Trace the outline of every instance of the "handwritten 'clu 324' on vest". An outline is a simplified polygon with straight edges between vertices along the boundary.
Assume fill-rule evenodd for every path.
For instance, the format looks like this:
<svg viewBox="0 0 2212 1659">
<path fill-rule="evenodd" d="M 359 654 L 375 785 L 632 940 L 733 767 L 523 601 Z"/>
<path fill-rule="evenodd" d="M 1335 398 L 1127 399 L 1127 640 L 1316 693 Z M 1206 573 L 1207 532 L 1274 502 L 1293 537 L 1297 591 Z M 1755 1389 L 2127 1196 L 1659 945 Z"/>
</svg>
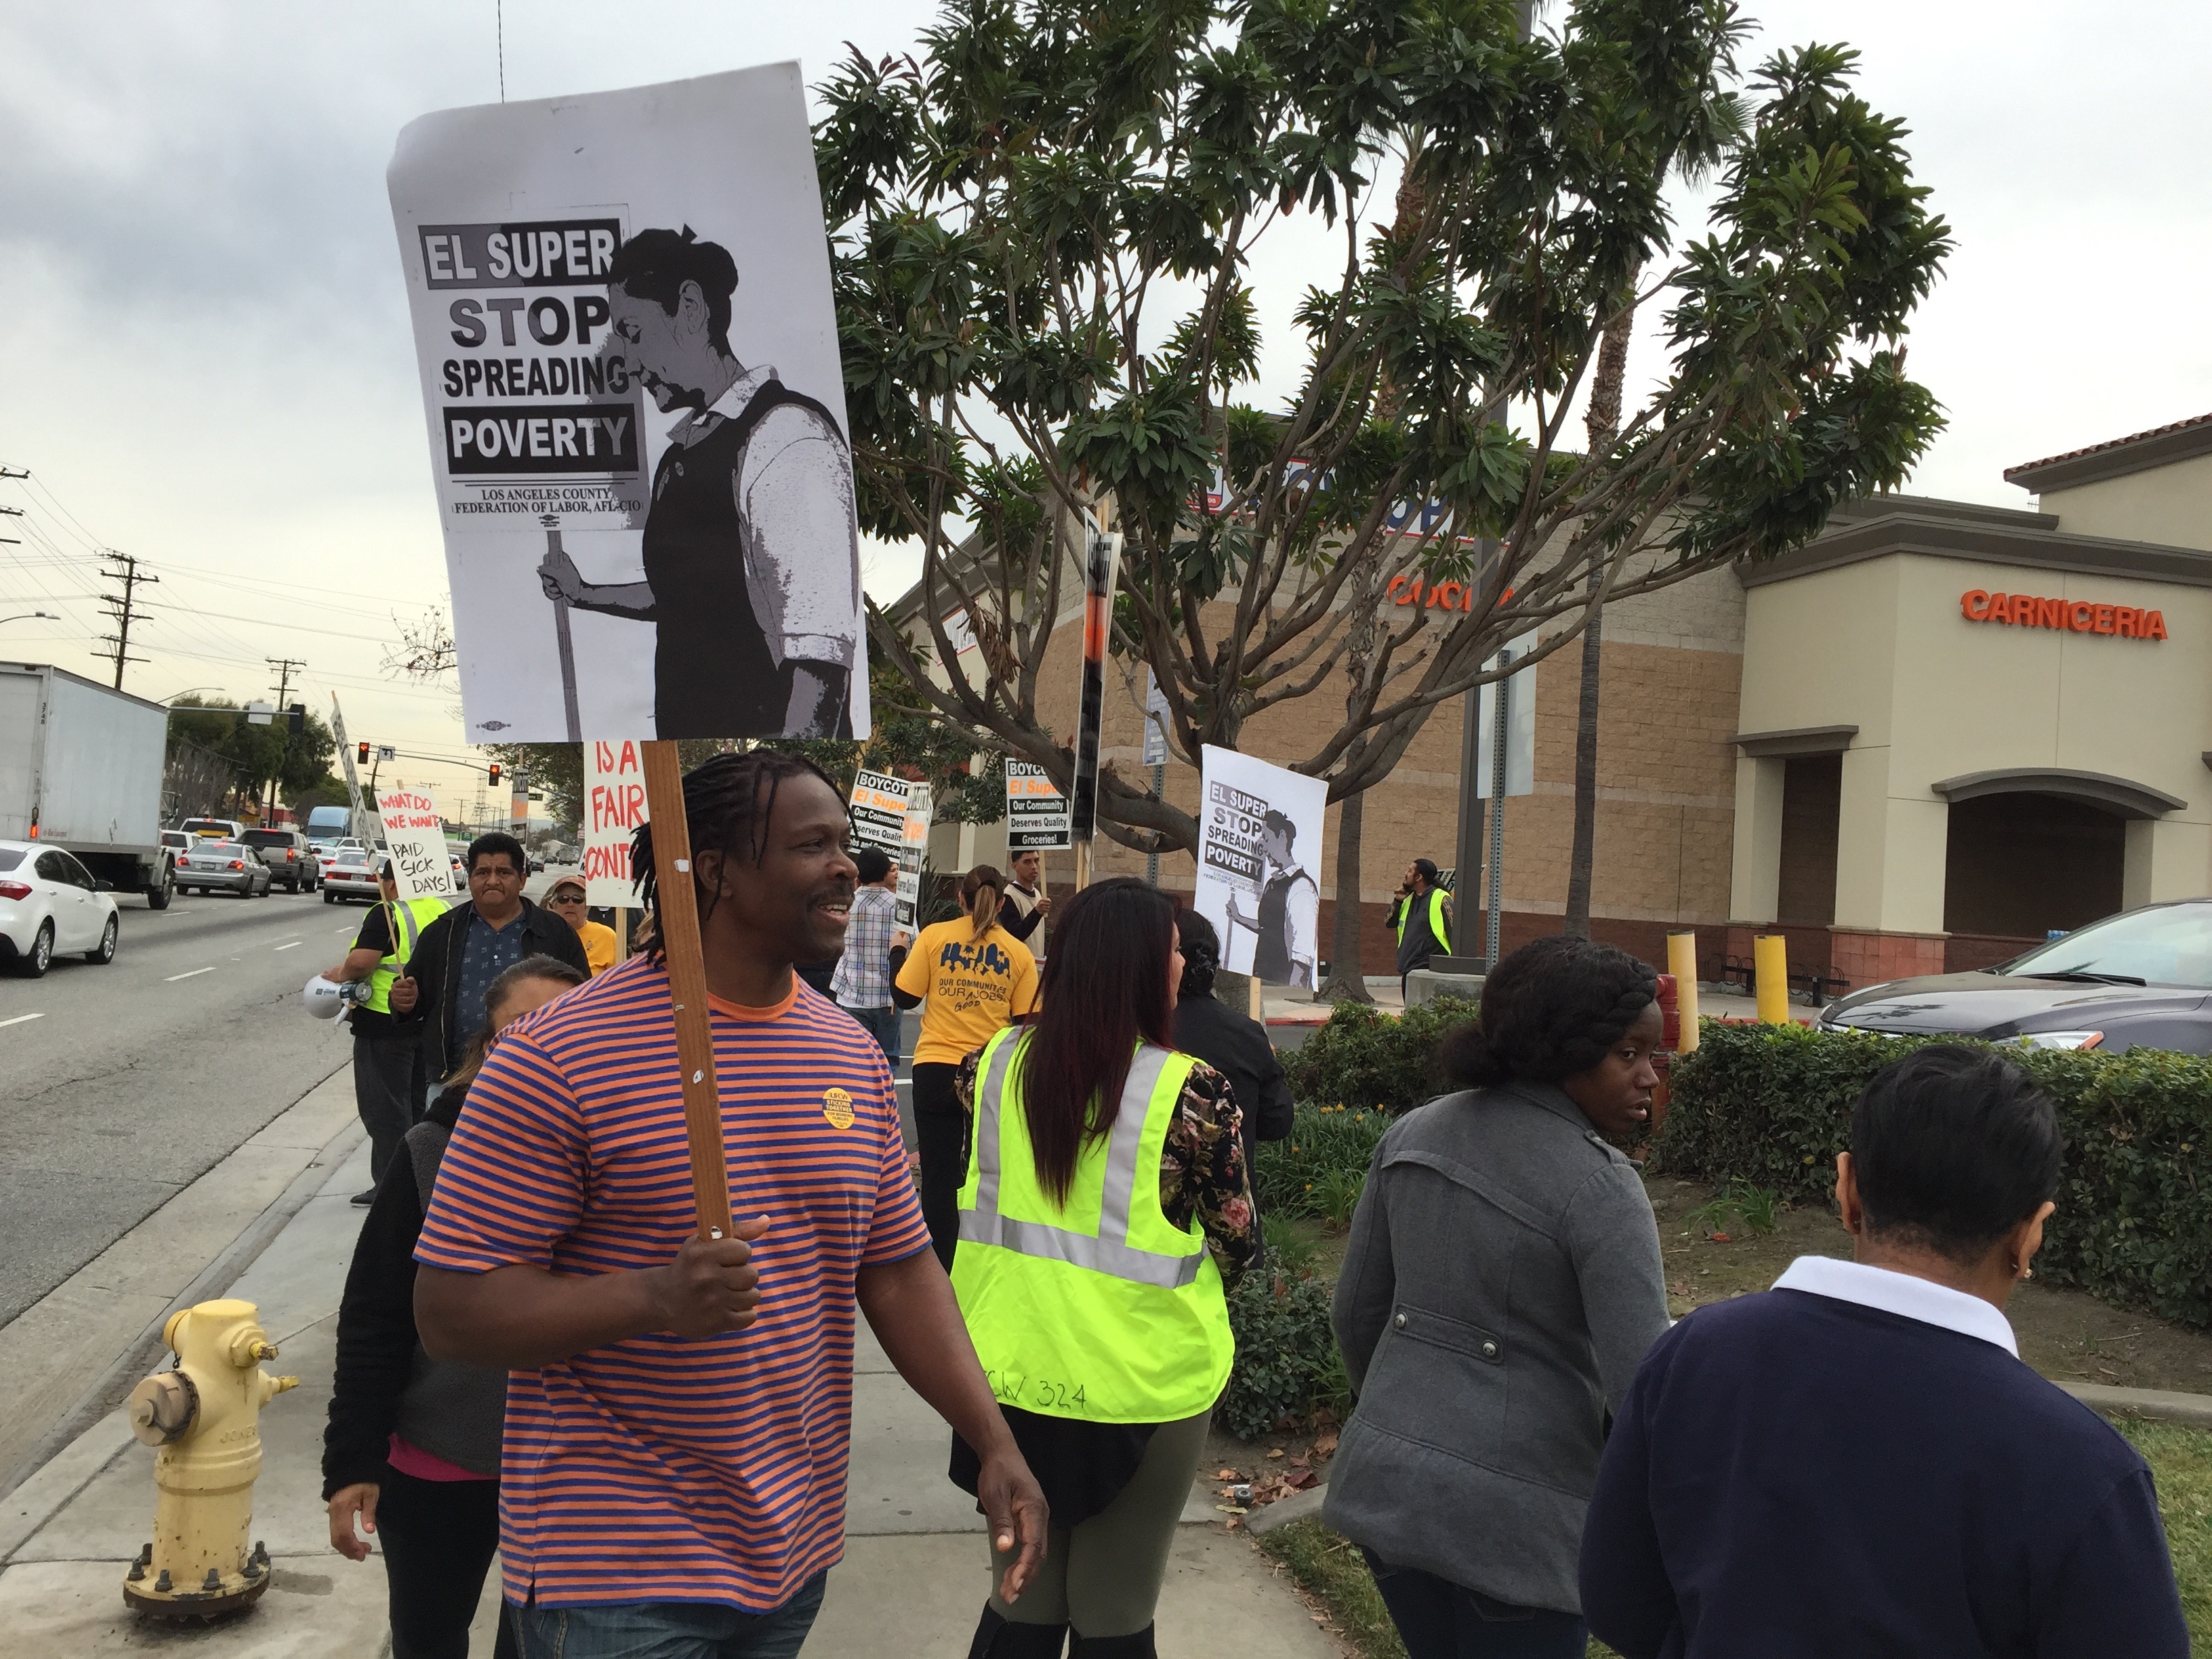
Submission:
<svg viewBox="0 0 2212 1659">
<path fill-rule="evenodd" d="M 2165 640 L 2169 636 L 2161 611 L 2091 602 L 1994 592 L 1977 588 L 1963 593 L 1960 601 L 1961 614 L 1971 622 L 2008 623 L 2142 640 Z"/>
</svg>

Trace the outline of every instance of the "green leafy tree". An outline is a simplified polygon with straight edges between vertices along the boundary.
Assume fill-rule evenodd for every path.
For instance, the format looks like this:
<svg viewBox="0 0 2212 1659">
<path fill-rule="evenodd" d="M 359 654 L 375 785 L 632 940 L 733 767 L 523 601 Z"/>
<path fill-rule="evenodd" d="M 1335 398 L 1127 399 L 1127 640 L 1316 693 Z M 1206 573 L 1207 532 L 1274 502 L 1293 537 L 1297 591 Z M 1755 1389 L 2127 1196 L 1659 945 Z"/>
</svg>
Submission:
<svg viewBox="0 0 2212 1659">
<path fill-rule="evenodd" d="M 919 613 L 870 617 L 896 707 L 950 723 L 967 748 L 1035 761 L 1067 787 L 1073 756 L 1037 712 L 1044 658 L 1091 526 L 1123 535 L 1113 647 L 1153 668 L 1170 705 L 1172 747 L 1188 762 L 1206 742 L 1233 748 L 1253 716 L 1330 684 L 1346 690 L 1342 715 L 1295 764 L 1344 800 L 1385 777 L 1433 709 L 1480 684 L 1504 641 L 1549 624 L 1544 653 L 1573 641 L 1588 610 L 1806 542 L 1840 501 L 1901 483 L 1942 423 L 1934 397 L 1905 375 L 1901 337 L 1948 250 L 1948 231 L 1911 178 L 1903 127 L 1854 94 L 1849 48 L 1811 46 L 1738 72 L 1741 24 L 1732 0 L 1578 0 L 1530 33 L 1509 0 L 1139 0 L 1109 9 L 1063 0 L 954 0 L 913 58 L 852 58 L 823 88 L 817 139 L 863 523 L 921 551 Z M 1587 455 L 1559 445 L 1610 322 L 1638 303 L 1662 316 L 1670 366 L 1652 394 Z M 1264 337 L 1249 276 L 1256 259 L 1284 270 L 1283 226 L 1303 214 L 1337 230 L 1340 253 L 1311 260 L 1291 330 Z M 1140 849 L 1194 845 L 1194 819 L 1109 766 L 1100 778 L 1102 828 Z M 1694 161 L 1718 180 L 1707 234 L 1678 239 L 1662 194 L 1672 173 Z M 1460 609 L 1383 608 L 1395 579 L 1459 584 Z M 1262 406 L 1254 389 L 1262 356 L 1302 365 L 1294 395 Z M 1363 217 L 1386 164 L 1404 180 L 1387 225 Z M 945 619 L 963 619 L 981 649 L 962 657 Z"/>
<path fill-rule="evenodd" d="M 964 732 L 939 718 L 899 706 L 902 700 L 894 676 L 879 660 L 871 665 L 875 730 L 866 742 L 828 739 L 771 740 L 760 745 L 803 754 L 823 769 L 848 794 L 857 770 L 863 765 L 930 783 L 934 820 L 939 822 L 994 823 L 1004 811 L 1003 759 L 994 755 L 981 769 L 974 768 L 975 744 Z M 487 755 L 510 768 L 526 772 L 532 791 L 542 792 L 551 816 L 566 825 L 582 823 L 585 764 L 580 744 L 507 744 L 485 746 Z M 678 756 L 687 771 L 719 751 L 742 745 L 710 739 L 680 740 Z"/>
<path fill-rule="evenodd" d="M 336 739 L 326 722 L 311 708 L 305 714 L 301 732 L 295 733 L 281 712 L 267 724 L 252 724 L 236 702 L 222 696 L 179 700 L 170 710 L 169 737 L 192 742 L 225 757 L 237 768 L 240 794 L 258 802 L 273 778 L 281 800 L 297 808 L 324 803 L 334 787 L 340 800 L 345 796 L 329 770 L 336 753 Z"/>
</svg>

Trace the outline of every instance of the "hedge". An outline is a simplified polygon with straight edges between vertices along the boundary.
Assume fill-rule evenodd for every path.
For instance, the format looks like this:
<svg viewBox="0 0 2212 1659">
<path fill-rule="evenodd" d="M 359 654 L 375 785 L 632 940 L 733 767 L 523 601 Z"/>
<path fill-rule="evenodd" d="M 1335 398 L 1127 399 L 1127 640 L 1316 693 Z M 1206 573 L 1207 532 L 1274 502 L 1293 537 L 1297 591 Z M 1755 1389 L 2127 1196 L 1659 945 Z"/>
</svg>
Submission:
<svg viewBox="0 0 2212 1659">
<path fill-rule="evenodd" d="M 2054 1100 L 2067 1146 L 2060 1191 L 2035 1267 L 2039 1277 L 2195 1326 L 2212 1326 L 2212 1167 L 2201 1180 L 2196 1171 L 2212 1154 L 2212 1060 L 2151 1050 L 2036 1052 L 2008 1050 Z M 1869 1079 L 1886 1064 L 1936 1038 L 1897 1038 L 1790 1027 L 1705 1024 L 1697 1051 L 1674 1061 L 1668 1119 L 1652 1145 L 1647 1169 L 1706 1181 L 1745 1180 L 1802 1200 L 1824 1197 L 1833 1189 L 1835 1154 L 1847 1148 L 1850 1110 Z"/>
<path fill-rule="evenodd" d="M 1350 1387 L 1339 1358 L 1330 1323 L 1331 1291 L 1309 1270 L 1271 1253 L 1247 1270 L 1227 1291 L 1227 1305 L 1237 1354 L 1230 1381 L 1214 1410 L 1214 1422 L 1241 1440 L 1255 1439 L 1281 1424 L 1309 1419 L 1318 1406 L 1345 1407 Z"/>
<path fill-rule="evenodd" d="M 1449 1031 L 1476 1016 L 1478 1004 L 1446 996 L 1395 1016 L 1368 1004 L 1337 1003 L 1328 1019 L 1285 1058 L 1285 1073 L 1294 1098 L 1302 1104 L 1378 1109 L 1393 1114 L 1407 1110 L 1449 1090 L 1437 1067 L 1437 1051 Z"/>
<path fill-rule="evenodd" d="M 1279 1215 L 1328 1219 L 1329 1188 L 1365 1177 L 1376 1146 L 1392 1119 L 1386 1113 L 1372 1109 L 1300 1106 L 1295 1113 L 1291 1134 L 1285 1139 L 1262 1142 L 1258 1147 L 1252 1172 L 1254 1194 L 1262 1218 Z"/>
</svg>

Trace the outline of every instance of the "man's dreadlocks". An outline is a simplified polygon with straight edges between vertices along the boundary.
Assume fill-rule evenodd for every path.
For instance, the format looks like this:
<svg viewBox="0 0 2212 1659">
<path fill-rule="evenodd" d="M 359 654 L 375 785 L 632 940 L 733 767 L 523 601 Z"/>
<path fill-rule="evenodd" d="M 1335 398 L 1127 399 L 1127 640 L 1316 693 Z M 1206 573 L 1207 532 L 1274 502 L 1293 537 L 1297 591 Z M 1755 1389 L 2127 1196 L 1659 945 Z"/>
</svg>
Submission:
<svg viewBox="0 0 2212 1659">
<path fill-rule="evenodd" d="M 684 776 L 684 801 L 692 842 L 694 867 L 702 851 L 718 850 L 725 864 L 741 861 L 758 866 L 764 855 L 775 802 L 782 781 L 796 776 L 814 775 L 837 794 L 836 785 L 811 761 L 785 751 L 757 749 L 716 755 Z M 658 915 L 658 873 L 654 863 L 650 822 L 634 831 L 630 866 L 645 908 Z M 665 955 L 665 930 L 657 924 L 647 952 L 657 962 Z M 702 925 L 720 897 L 719 891 L 707 895 L 701 915 Z"/>
</svg>

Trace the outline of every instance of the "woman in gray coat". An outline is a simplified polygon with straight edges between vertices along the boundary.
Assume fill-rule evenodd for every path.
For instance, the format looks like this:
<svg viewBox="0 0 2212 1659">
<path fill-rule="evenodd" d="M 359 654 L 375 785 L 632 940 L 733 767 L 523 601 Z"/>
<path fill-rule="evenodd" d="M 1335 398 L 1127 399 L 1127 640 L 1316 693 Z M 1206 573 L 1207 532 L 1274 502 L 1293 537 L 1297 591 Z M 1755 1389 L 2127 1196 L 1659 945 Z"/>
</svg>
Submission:
<svg viewBox="0 0 2212 1659">
<path fill-rule="evenodd" d="M 1648 1346 L 1668 1327 L 1657 1228 L 1635 1166 L 1613 1146 L 1648 1121 L 1662 1024 L 1652 969 L 1613 947 L 1562 936 L 1538 940 L 1506 957 L 1484 985 L 1480 1018 L 1447 1041 L 1445 1070 L 1463 1088 L 1409 1113 L 1386 1133 L 1376 1152 L 1334 1296 L 1333 1324 L 1358 1399 L 1330 1473 L 1325 1522 L 1363 1547 L 1411 1659 L 1581 1659 L 1587 1641 L 1576 1581 L 1580 1535 L 1607 1430 Z"/>
</svg>

